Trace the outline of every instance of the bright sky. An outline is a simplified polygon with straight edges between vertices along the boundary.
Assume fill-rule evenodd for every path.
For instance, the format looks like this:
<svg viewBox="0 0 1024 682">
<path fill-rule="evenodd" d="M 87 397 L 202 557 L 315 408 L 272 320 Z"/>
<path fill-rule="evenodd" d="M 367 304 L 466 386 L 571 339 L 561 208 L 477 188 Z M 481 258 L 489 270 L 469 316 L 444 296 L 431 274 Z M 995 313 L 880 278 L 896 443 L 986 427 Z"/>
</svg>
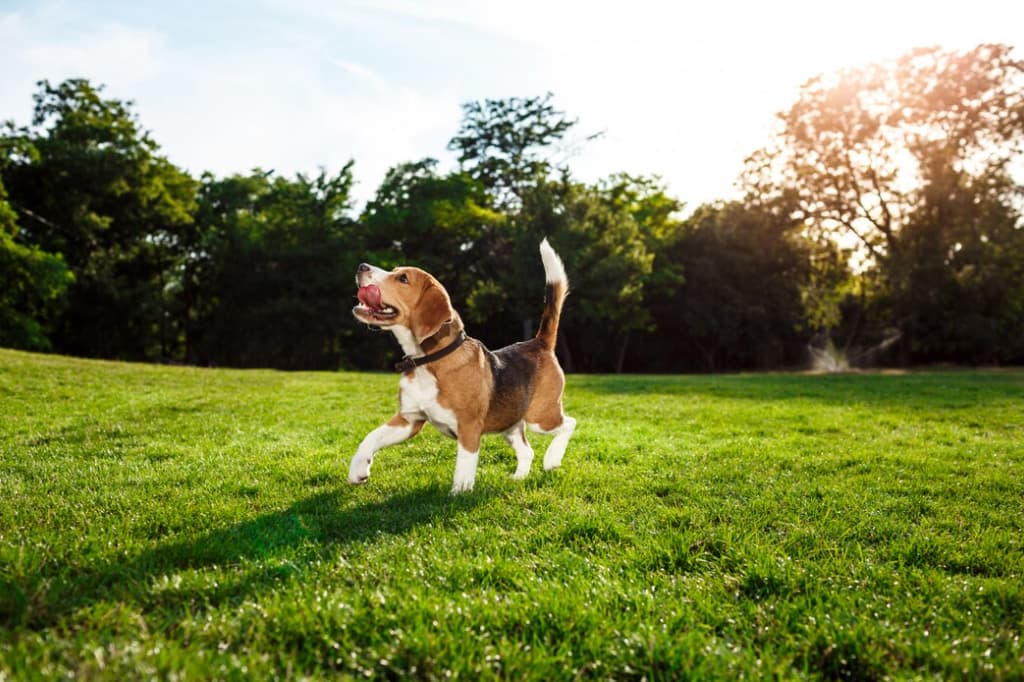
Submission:
<svg viewBox="0 0 1024 682">
<path fill-rule="evenodd" d="M 1024 52 L 1024 2 L 1017 0 L 930 1 L 908 0 L 713 2 L 528 0 L 219 0 L 163 2 L 102 0 L 0 0 L 0 118 L 28 124 L 36 80 L 84 77 L 107 86 L 106 95 L 135 101 L 137 114 L 172 162 L 197 174 L 207 169 L 221 176 L 261 166 L 282 173 L 334 171 L 354 157 L 358 199 L 371 197 L 389 166 L 430 156 L 455 166 L 445 146 L 459 126 L 462 102 L 554 92 L 554 104 L 579 121 L 578 138 L 603 130 L 606 135 L 575 150 L 569 162 L 578 178 L 589 181 L 617 172 L 661 175 L 672 193 L 693 208 L 701 202 L 732 196 L 743 158 L 766 142 L 777 112 L 793 101 L 802 82 L 820 72 L 897 56 L 911 47 L 926 45 L 966 48 L 982 42 L 1005 42 Z"/>
</svg>

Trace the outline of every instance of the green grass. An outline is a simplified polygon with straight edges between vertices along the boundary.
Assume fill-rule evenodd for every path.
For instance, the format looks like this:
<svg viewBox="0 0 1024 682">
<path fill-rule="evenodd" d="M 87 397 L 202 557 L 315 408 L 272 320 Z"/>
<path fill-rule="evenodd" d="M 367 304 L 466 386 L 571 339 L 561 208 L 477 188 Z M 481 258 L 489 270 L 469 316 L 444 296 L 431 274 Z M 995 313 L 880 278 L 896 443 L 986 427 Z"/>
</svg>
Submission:
<svg viewBox="0 0 1024 682">
<path fill-rule="evenodd" d="M 499 437 L 486 438 L 474 493 L 451 498 L 454 444 L 428 427 L 421 436 L 379 454 L 368 486 L 348 486 L 347 462 L 364 434 L 392 414 L 398 378 L 387 374 L 228 371 L 109 363 L 0 351 L 0 679 L 293 678 L 322 675 L 441 678 L 633 678 L 1022 679 L 1024 670 L 1024 371 L 956 371 L 901 374 L 570 377 L 565 406 L 580 421 L 562 470 L 545 475 L 538 466 L 548 439 L 534 437 L 536 469 L 524 483 L 510 480 L 516 458 Z"/>
</svg>

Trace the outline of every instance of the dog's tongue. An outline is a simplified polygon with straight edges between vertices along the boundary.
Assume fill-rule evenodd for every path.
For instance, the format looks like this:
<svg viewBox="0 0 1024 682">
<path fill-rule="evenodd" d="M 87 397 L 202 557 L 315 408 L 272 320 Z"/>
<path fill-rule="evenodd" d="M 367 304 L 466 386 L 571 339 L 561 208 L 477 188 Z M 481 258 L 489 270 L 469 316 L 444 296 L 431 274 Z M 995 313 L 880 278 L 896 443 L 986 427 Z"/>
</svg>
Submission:
<svg viewBox="0 0 1024 682">
<path fill-rule="evenodd" d="M 378 287 L 372 284 L 358 288 L 357 297 L 359 301 L 368 307 L 375 310 L 380 309 L 382 304 L 381 293 Z"/>
</svg>

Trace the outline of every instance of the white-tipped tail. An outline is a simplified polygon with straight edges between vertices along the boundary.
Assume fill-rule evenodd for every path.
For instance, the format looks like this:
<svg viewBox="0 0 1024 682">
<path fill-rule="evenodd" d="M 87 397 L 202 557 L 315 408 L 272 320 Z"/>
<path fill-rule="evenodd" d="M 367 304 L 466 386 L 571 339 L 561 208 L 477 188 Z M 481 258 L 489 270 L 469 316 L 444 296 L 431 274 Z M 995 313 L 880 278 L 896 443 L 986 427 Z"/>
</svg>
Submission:
<svg viewBox="0 0 1024 682">
<path fill-rule="evenodd" d="M 544 309 L 536 336 L 548 350 L 553 351 L 556 344 L 559 321 L 563 302 L 568 292 L 568 281 L 562 261 L 550 245 L 546 238 L 539 244 L 546 278 Z"/>
<path fill-rule="evenodd" d="M 561 282 L 567 284 L 567 278 L 563 264 L 560 258 L 545 238 L 540 244 L 540 251 L 545 272 L 546 282 L 551 283 Z"/>
</svg>

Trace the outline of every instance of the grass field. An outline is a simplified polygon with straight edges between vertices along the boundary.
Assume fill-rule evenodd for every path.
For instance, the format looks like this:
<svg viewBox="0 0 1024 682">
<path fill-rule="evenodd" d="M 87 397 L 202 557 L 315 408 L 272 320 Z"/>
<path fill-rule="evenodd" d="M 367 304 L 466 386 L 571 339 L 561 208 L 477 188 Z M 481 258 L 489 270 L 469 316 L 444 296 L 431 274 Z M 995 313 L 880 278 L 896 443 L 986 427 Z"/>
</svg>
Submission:
<svg viewBox="0 0 1024 682">
<path fill-rule="evenodd" d="M 1022 679 L 1024 672 L 1024 371 L 955 371 L 902 374 L 570 377 L 565 406 L 580 422 L 561 470 L 545 475 L 538 464 L 547 439 L 534 437 L 535 471 L 524 483 L 511 481 L 515 457 L 499 437 L 486 438 L 474 493 L 451 498 L 454 444 L 428 427 L 421 436 L 379 454 L 368 486 L 351 488 L 346 482 L 348 461 L 362 436 L 392 413 L 396 397 L 396 375 L 209 370 L 97 362 L 0 350 L 0 679 L 293 678 L 324 675 L 439 678 L 633 678 Z"/>
</svg>

